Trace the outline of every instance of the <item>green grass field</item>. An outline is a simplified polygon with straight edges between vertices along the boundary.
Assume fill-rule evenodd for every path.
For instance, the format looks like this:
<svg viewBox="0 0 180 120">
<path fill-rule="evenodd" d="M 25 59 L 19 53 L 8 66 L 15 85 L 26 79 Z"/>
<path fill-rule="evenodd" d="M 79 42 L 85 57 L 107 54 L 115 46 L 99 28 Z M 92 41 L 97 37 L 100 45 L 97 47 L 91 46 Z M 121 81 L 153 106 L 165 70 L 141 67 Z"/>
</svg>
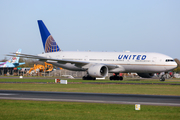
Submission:
<svg viewBox="0 0 180 120">
<path fill-rule="evenodd" d="M 143 79 L 139 78 L 141 79 L 135 78 L 124 78 L 124 80 L 122 81 L 111 81 L 108 79 L 93 80 L 89 80 L 75 79 L 69 79 L 63 78 L 63 80 L 68 80 L 68 82 L 83 82 L 81 83 L 90 82 L 95 82 L 110 83 L 153 83 L 151 84 L 156 83 L 161 83 L 161 84 L 165 83 L 176 84 L 180 84 L 180 79 L 166 79 L 166 81 L 162 82 L 163 81 L 159 81 L 159 79 Z M 9 77 L 5 78 L 0 78 L 0 82 L 49 82 L 53 83 L 55 82 L 55 78 L 49 78 L 39 77 L 35 78 L 37 77 L 31 77 L 33 78 L 26 77 L 22 79 L 21 79 L 17 77 L 13 78 Z"/>
<path fill-rule="evenodd" d="M 140 94 L 159 95 L 175 95 L 180 96 L 180 91 L 179 93 L 180 87 L 180 85 L 156 85 L 152 84 L 148 85 L 144 85 L 124 84 L 69 84 L 65 85 L 59 84 L 41 84 L 35 82 L 55 82 L 53 81 L 55 80 L 47 79 L 11 79 L 7 78 L 9 79 L 0 79 L 0 83 L 1 81 L 16 82 L 34 82 L 36 83 L 14 83 L 16 84 L 8 83 L 1 83 L 0 86 L 0 90 L 17 90 L 36 91 L 48 91 L 67 92 L 79 92 L 98 93 L 110 93 L 129 94 Z M 71 81 L 83 81 L 81 80 L 68 80 L 68 82 Z M 146 83 L 146 81 L 144 79 L 143 81 L 137 81 L 140 82 Z M 103 81 L 104 82 L 108 80 L 99 80 L 99 82 Z M 154 83 L 155 79 L 150 82 Z M 116 82 L 123 82 L 121 81 L 113 81 Z"/>
<path fill-rule="evenodd" d="M 46 120 L 53 119 L 72 120 L 70 119 L 77 120 L 85 119 L 90 120 L 94 119 L 103 120 L 115 120 L 119 119 L 126 120 L 136 119 L 145 120 L 143 119 L 150 120 L 180 120 L 180 107 L 166 106 L 159 106 L 141 105 L 141 111 L 135 111 L 135 105 L 108 104 L 92 103 L 65 102 L 30 101 L 18 100 L 0 100 L 0 120 L 23 120 L 27 119 L 34 120 Z M 161 95 L 175 95 L 180 96 L 180 85 L 156 85 L 153 83 L 179 83 L 180 79 L 170 79 L 165 82 L 160 82 L 156 79 L 126 79 L 123 81 L 111 81 L 107 80 L 85 81 L 77 79 L 69 80 L 67 82 L 74 82 L 74 84 L 69 84 L 65 85 L 53 83 L 55 79 L 30 79 L 8 78 L 1 78 L 0 82 L 23 82 L 21 83 L 0 83 L 0 90 L 15 90 L 38 91 L 47 91 L 70 92 L 77 92 L 100 93 L 108 93 L 131 94 L 138 94 Z M 147 85 L 120 84 L 78 84 L 82 82 L 118 82 L 127 83 L 125 82 L 132 83 L 151 83 L 153 84 Z M 26 82 L 34 82 L 32 83 L 24 83 Z M 40 83 L 38 82 L 46 82 L 44 83 Z M 51 84 L 45 84 L 49 82 Z"/>
<path fill-rule="evenodd" d="M 0 100 L 0 119 L 3 120 L 47 120 L 51 119 L 52 120 L 86 120 L 115 120 L 119 119 L 124 120 L 131 120 L 135 119 L 142 120 L 179 120 L 180 118 L 180 107 L 158 106 L 153 106 L 141 105 L 141 109 L 140 111 L 136 111 L 135 109 L 135 105 L 130 105 L 110 104 L 88 103 L 63 102 L 56 102 L 34 101 L 28 101 L 6 100 Z"/>
</svg>

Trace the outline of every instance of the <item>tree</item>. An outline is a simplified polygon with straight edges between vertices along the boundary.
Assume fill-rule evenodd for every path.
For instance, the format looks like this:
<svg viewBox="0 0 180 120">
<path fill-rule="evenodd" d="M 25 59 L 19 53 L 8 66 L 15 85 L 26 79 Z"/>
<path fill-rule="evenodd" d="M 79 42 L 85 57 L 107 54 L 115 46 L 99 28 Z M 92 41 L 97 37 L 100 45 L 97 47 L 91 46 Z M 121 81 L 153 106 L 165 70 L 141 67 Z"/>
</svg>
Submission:
<svg viewBox="0 0 180 120">
<path fill-rule="evenodd" d="M 172 71 L 174 72 L 178 72 L 179 74 L 180 70 L 180 61 L 176 58 L 174 59 L 178 65 L 179 66 Z"/>
<path fill-rule="evenodd" d="M 6 62 L 8 60 L 6 56 L 5 58 L 0 61 L 2 62 Z"/>
</svg>

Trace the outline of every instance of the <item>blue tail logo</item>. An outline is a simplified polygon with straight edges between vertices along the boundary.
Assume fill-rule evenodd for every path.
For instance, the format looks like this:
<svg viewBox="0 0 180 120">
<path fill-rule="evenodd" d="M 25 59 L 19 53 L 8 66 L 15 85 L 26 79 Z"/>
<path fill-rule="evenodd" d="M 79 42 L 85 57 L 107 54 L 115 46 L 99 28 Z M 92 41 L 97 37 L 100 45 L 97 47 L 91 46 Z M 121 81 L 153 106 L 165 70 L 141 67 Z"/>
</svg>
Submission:
<svg viewBox="0 0 180 120">
<path fill-rule="evenodd" d="M 56 52 L 61 51 L 61 50 L 57 44 L 48 30 L 44 24 L 42 20 L 38 20 L 39 29 L 41 34 L 42 41 L 45 53 L 52 52 Z"/>
</svg>

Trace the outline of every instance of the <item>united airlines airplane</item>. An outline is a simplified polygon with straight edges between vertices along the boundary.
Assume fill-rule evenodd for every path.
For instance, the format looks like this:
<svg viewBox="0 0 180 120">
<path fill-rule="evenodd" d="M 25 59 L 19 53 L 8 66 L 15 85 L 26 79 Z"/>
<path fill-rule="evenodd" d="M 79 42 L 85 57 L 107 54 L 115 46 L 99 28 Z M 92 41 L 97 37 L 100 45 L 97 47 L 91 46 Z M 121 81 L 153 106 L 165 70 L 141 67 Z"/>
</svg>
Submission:
<svg viewBox="0 0 180 120">
<path fill-rule="evenodd" d="M 45 53 L 43 54 L 35 55 L 23 54 L 19 54 L 20 57 L 30 58 L 35 59 L 39 59 L 40 61 L 47 62 L 59 67 L 70 70 L 75 71 L 87 71 L 87 75 L 82 78 L 85 79 L 93 79 L 106 77 L 108 73 L 116 73 L 112 76 L 110 76 L 110 80 L 123 80 L 123 76 L 119 76 L 119 73 L 124 73 L 135 72 L 141 77 L 146 78 L 150 78 L 154 76 L 154 73 L 167 72 L 177 67 L 177 63 L 170 57 L 166 55 L 158 53 L 138 52 L 81 52 L 77 51 L 73 52 L 68 51 L 66 52 L 61 50 L 44 24 L 42 20 L 38 20 L 38 23 L 41 35 L 43 45 Z M 159 80 L 164 81 L 165 80 L 164 76 L 162 76 Z"/>
</svg>

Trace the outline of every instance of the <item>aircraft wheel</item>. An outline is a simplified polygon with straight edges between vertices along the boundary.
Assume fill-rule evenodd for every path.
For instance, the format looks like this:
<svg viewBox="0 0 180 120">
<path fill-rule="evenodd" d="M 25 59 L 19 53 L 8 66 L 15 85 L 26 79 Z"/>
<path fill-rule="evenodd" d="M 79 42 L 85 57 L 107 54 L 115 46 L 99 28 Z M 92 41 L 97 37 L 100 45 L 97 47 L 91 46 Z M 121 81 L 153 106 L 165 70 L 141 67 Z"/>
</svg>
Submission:
<svg viewBox="0 0 180 120">
<path fill-rule="evenodd" d="M 113 80 L 123 80 L 123 77 L 121 76 L 110 76 L 110 78 L 108 79 Z"/>
<path fill-rule="evenodd" d="M 88 75 L 89 76 L 83 76 L 83 78 L 81 79 L 86 80 L 96 80 L 96 78 L 94 77 L 92 77 Z"/>
<path fill-rule="evenodd" d="M 123 78 L 121 75 L 119 78 L 122 82 Z"/>
<path fill-rule="evenodd" d="M 115 78 L 112 76 L 111 75 L 109 79 L 112 80 Z"/>
<path fill-rule="evenodd" d="M 165 77 L 163 76 L 161 76 L 160 81 L 165 81 Z"/>
<path fill-rule="evenodd" d="M 84 75 L 82 79 L 85 80 L 86 80 L 86 77 Z"/>
</svg>

